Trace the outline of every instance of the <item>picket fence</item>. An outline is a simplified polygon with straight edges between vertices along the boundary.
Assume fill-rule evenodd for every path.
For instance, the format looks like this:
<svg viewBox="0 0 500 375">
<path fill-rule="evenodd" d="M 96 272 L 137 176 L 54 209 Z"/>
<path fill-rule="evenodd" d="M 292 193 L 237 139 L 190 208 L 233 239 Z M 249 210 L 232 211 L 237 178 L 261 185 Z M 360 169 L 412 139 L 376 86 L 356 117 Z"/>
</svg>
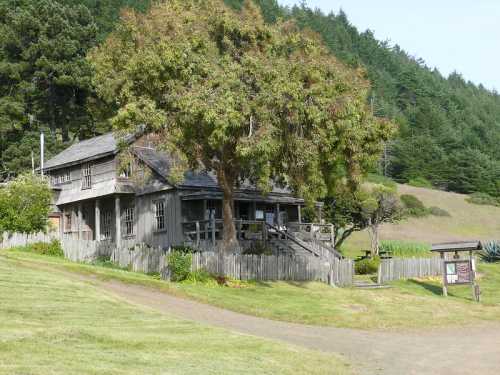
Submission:
<svg viewBox="0 0 500 375">
<path fill-rule="evenodd" d="M 249 280 L 268 281 L 275 280 L 298 281 L 320 281 L 333 285 L 346 287 L 352 285 L 354 269 L 354 264 L 352 260 L 335 258 L 328 260 L 312 256 L 266 255 L 252 255 L 234 254 L 222 255 L 216 252 L 202 252 L 192 254 L 192 271 L 203 269 L 211 273 L 220 274 L 240 280 Z"/>
<path fill-rule="evenodd" d="M 429 258 L 401 258 L 383 259 L 379 265 L 378 274 L 378 283 L 381 284 L 390 281 L 414 278 L 422 278 L 436 276 L 441 276 L 443 272 L 443 265 L 442 260 L 438 257 L 433 257 Z"/>
<path fill-rule="evenodd" d="M 203 269 L 211 273 L 220 274 L 240 280 L 248 280 L 271 281 L 277 280 L 298 281 L 318 281 L 337 286 L 345 287 L 353 285 L 354 263 L 351 259 L 339 259 L 332 256 L 328 258 L 309 256 L 275 255 L 260 255 L 224 254 L 220 248 L 215 251 L 195 252 L 192 256 L 192 271 Z M 168 260 L 168 252 L 160 248 L 154 248 L 143 244 L 130 247 L 117 248 L 114 243 L 106 241 L 64 239 L 61 243 L 65 258 L 75 262 L 85 262 L 90 263 L 99 260 L 108 260 L 117 265 L 135 272 L 150 273 L 159 273 L 163 279 L 169 279 Z M 15 246 L 23 246 L 37 242 L 50 242 L 55 238 L 51 235 L 39 234 L 34 235 L 18 234 L 3 235 L 1 248 L 9 248 Z"/>
<path fill-rule="evenodd" d="M 13 233 L 3 232 L 0 244 L 0 249 L 6 249 L 20 246 L 24 246 L 38 242 L 48 243 L 55 239 L 57 239 L 57 235 L 50 233 L 44 233 L 42 232 L 33 234 L 19 233 Z"/>
</svg>

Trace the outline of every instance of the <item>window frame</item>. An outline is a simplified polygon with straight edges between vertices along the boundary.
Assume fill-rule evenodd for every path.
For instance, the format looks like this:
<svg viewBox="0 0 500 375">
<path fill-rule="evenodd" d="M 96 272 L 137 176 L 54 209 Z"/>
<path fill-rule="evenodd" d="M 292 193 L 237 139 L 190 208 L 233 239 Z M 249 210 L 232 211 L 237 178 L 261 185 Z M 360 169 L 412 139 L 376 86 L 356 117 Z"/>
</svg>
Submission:
<svg viewBox="0 0 500 375">
<path fill-rule="evenodd" d="M 154 228 L 154 232 L 165 232 L 167 228 L 166 223 L 166 200 L 163 198 L 159 198 L 161 199 L 157 199 L 153 200 L 153 208 Z M 161 204 L 162 206 L 161 210 L 159 210 L 159 206 L 157 205 Z M 160 227 L 159 223 L 163 223 L 162 227 Z M 161 212 L 161 215 L 159 215 L 159 211 Z"/>
<path fill-rule="evenodd" d="M 89 162 L 82 164 L 81 174 L 82 178 L 82 190 L 92 189 L 92 164 Z"/>
<path fill-rule="evenodd" d="M 112 224 L 113 224 L 112 217 L 113 219 L 113 214 L 111 210 L 103 210 L 105 211 L 101 211 L 100 224 L 101 224 L 100 233 L 101 237 L 100 240 L 111 240 L 112 238 L 113 229 Z"/>
<path fill-rule="evenodd" d="M 135 206 L 133 205 L 129 205 L 131 206 L 128 206 L 123 209 L 122 230 L 122 237 L 127 238 L 134 237 L 135 235 Z"/>
</svg>

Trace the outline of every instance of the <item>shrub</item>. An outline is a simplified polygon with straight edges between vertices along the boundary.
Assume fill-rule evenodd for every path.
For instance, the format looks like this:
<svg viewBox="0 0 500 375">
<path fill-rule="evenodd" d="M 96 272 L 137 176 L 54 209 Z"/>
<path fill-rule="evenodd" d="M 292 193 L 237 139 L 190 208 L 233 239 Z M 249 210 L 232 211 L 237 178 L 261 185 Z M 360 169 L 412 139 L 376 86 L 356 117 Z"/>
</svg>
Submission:
<svg viewBox="0 0 500 375">
<path fill-rule="evenodd" d="M 22 247 L 15 248 L 15 250 L 24 251 L 30 252 L 42 255 L 54 256 L 59 257 L 63 257 L 64 253 L 59 241 L 57 240 L 52 240 L 50 243 L 38 242 Z"/>
<path fill-rule="evenodd" d="M 179 282 L 187 279 L 191 271 L 192 256 L 190 252 L 184 252 L 179 250 L 175 250 L 169 254 L 167 258 L 168 262 L 168 266 L 171 274 L 171 281 Z"/>
<path fill-rule="evenodd" d="M 410 257 L 417 256 L 415 257 L 429 256 L 431 255 L 430 251 L 431 249 L 429 244 L 418 242 L 412 242 L 392 240 L 385 240 L 381 242 L 380 247 L 380 251 L 384 251 L 391 252 L 393 256 L 402 257 Z"/>
<path fill-rule="evenodd" d="M 214 277 L 209 272 L 204 269 L 199 269 L 199 270 L 192 272 L 190 272 L 184 282 L 187 282 L 197 284 L 195 283 L 210 284 L 217 285 L 217 283 Z"/>
<path fill-rule="evenodd" d="M 482 251 L 480 254 L 482 259 L 486 262 L 499 262 L 500 260 L 500 241 L 489 241 L 491 242 L 486 242 Z"/>
<path fill-rule="evenodd" d="M 433 206 L 428 209 L 429 214 L 434 216 L 443 217 L 451 217 L 451 214 L 447 211 L 441 208 L 434 206 Z"/>
<path fill-rule="evenodd" d="M 415 196 L 408 194 L 403 194 L 400 198 L 405 208 L 405 212 L 408 216 L 417 217 L 421 217 L 428 216 L 429 212 L 422 202 Z"/>
<path fill-rule="evenodd" d="M 372 258 L 367 258 L 360 260 L 356 261 L 355 266 L 355 273 L 361 275 L 373 274 L 378 272 L 378 268 L 380 263 L 380 258 L 378 257 L 374 257 Z"/>
<path fill-rule="evenodd" d="M 481 205 L 483 205 L 500 206 L 500 198 L 491 196 L 489 194 L 485 193 L 476 193 L 470 194 L 466 201 L 472 204 Z"/>
<path fill-rule="evenodd" d="M 416 187 L 429 188 L 433 188 L 433 186 L 431 182 L 430 181 L 423 177 L 417 177 L 409 180 L 408 185 Z"/>
</svg>

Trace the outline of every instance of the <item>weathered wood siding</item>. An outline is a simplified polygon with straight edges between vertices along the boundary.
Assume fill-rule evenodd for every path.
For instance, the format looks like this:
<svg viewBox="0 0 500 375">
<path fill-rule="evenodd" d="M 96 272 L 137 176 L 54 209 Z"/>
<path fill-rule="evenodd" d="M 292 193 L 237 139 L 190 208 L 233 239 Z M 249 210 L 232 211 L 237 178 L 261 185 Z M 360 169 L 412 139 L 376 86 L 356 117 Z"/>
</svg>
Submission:
<svg viewBox="0 0 500 375">
<path fill-rule="evenodd" d="M 183 242 L 183 237 L 181 219 L 181 204 L 178 192 L 173 189 L 164 191 L 140 196 L 136 196 L 136 214 L 137 218 L 136 223 L 137 234 L 136 243 L 145 243 L 154 247 L 168 248 L 170 246 L 181 245 Z M 158 200 L 164 200 L 165 204 L 165 211 L 166 229 L 161 231 L 155 231 L 155 211 L 154 202 Z"/>
<path fill-rule="evenodd" d="M 442 259 L 438 257 L 433 257 L 429 258 L 401 258 L 383 259 L 379 265 L 378 276 L 378 283 L 384 283 L 390 281 L 414 278 L 422 278 L 442 275 L 443 269 Z"/>
</svg>

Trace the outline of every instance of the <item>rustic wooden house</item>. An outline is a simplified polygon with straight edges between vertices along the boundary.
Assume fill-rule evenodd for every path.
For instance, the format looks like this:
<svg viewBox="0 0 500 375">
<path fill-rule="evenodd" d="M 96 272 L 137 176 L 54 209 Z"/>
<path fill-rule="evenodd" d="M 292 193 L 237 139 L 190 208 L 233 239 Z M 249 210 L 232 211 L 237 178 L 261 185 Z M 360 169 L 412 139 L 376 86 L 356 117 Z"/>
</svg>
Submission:
<svg viewBox="0 0 500 375">
<path fill-rule="evenodd" d="M 216 245 L 222 235 L 222 194 L 215 176 L 208 172 L 187 172 L 181 182 L 175 183 L 172 179 L 172 160 L 164 153 L 158 152 L 150 144 L 147 137 L 128 137 L 119 141 L 128 144 L 126 163 L 116 137 L 110 133 L 74 144 L 45 163 L 44 172 L 50 179 L 54 194 L 54 211 L 59 217 L 60 237 L 85 240 L 110 241 L 120 246 L 132 246 L 139 243 L 165 248 L 170 246 L 189 245 L 204 249 Z M 287 188 L 277 186 L 268 194 L 264 195 L 249 183 L 241 184 L 235 194 L 234 214 L 238 237 L 242 250 L 263 243 L 275 252 L 307 253 L 317 255 L 326 254 L 337 254 L 333 249 L 333 227 L 326 224 L 303 223 L 301 212 L 304 201 L 294 196 Z M 321 212 L 321 205 L 316 206 Z"/>
</svg>

